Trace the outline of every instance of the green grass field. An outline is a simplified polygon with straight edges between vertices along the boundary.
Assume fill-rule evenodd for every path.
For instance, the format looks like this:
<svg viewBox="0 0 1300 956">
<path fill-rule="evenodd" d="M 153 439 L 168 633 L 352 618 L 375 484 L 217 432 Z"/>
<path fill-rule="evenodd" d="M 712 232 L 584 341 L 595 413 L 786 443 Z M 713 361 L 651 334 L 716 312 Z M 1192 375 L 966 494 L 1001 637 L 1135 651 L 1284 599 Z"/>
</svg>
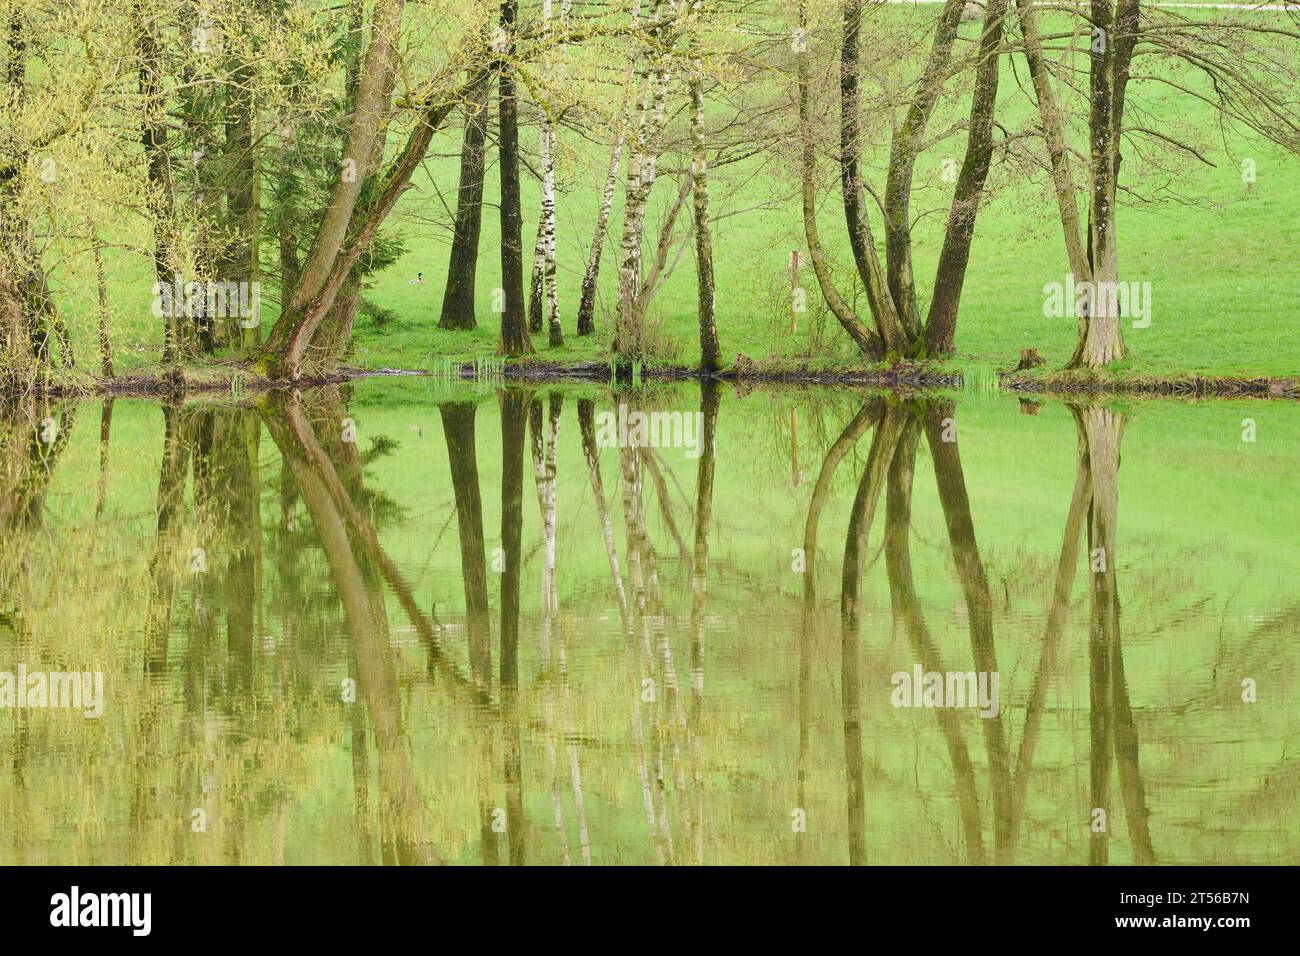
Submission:
<svg viewBox="0 0 1300 956">
<path fill-rule="evenodd" d="M 1128 206 L 1120 214 L 1121 279 L 1151 283 L 1151 325 L 1125 332 L 1133 356 L 1117 370 L 1128 375 L 1174 376 L 1181 373 L 1284 376 L 1300 373 L 1300 270 L 1296 265 L 1300 241 L 1300 160 L 1256 139 L 1219 135 L 1211 108 L 1190 98 L 1148 90 L 1139 102 L 1153 117 L 1203 146 L 1214 168 L 1190 161 L 1154 170 L 1130 147 L 1126 158 L 1125 179 L 1167 199 L 1156 205 Z M 801 275 L 811 306 L 794 335 L 788 334 L 788 251 L 804 246 L 792 162 L 777 142 L 769 154 L 719 169 L 712 175 L 719 327 L 724 357 L 838 366 L 856 361 L 845 337 L 823 309 L 810 268 Z M 996 165 L 990 178 L 991 199 L 980 214 L 956 338 L 962 361 L 1002 367 L 1014 363 L 1021 348 L 1038 348 L 1053 369 L 1061 367 L 1073 347 L 1074 319 L 1044 318 L 1044 283 L 1064 281 L 1067 263 L 1048 179 L 1022 163 Z M 372 281 L 367 297 L 395 317 L 379 327 L 368 317 L 359 318 L 352 363 L 364 367 L 428 368 L 437 356 L 469 358 L 495 350 L 497 317 L 490 304 L 501 273 L 496 207 L 486 207 L 478 273 L 479 327 L 473 334 L 437 331 L 458 170 L 459 126 L 444 131 L 389 226 L 405 236 L 406 254 Z M 557 362 L 599 358 L 607 352 L 622 204 L 616 199 L 603 266 L 597 337 L 580 341 L 574 334 L 579 288 L 602 186 L 607 149 L 561 132 L 557 176 L 559 296 L 568 340 L 560 351 L 535 340 L 540 358 Z M 119 370 L 145 369 L 157 361 L 158 322 L 150 313 L 152 278 L 146 258 L 134 253 L 110 257 L 115 349 Z M 917 166 L 913 214 L 931 210 L 915 226 L 916 271 L 924 309 L 951 187 L 940 182 L 942 160 L 963 155 L 964 133 L 924 152 Z M 650 310 L 666 362 L 690 364 L 698 358 L 693 258 L 688 244 Z M 88 255 L 65 261 L 57 274 L 82 362 L 89 367 L 94 353 L 94 288 Z M 847 245 L 829 155 L 824 163 L 822 236 L 849 291 Z M 1024 91 L 1024 63 L 1018 58 L 1003 70 L 998 121 L 1013 129 L 1032 121 L 1034 107 Z M 530 260 L 540 191 L 534 178 L 524 180 L 525 258 Z M 888 123 L 869 154 L 871 179 L 879 184 L 888 142 Z M 956 95 L 930 123 L 935 130 L 961 118 L 968 104 Z M 674 186 L 661 179 L 647 232 L 653 233 Z M 490 155 L 486 199 L 495 199 L 497 165 Z M 520 137 L 525 151 L 534 151 L 537 129 L 529 126 Z M 1244 184 L 1241 162 L 1255 163 L 1256 183 Z M 679 170 L 682 158 L 669 154 L 661 166 Z M 264 308 L 264 328 L 274 319 L 274 304 Z M 927 16 L 931 13 L 893 10 L 891 16 Z M 966 24 L 962 36 L 972 40 L 977 25 Z M 422 271 L 425 284 L 409 284 Z"/>
</svg>

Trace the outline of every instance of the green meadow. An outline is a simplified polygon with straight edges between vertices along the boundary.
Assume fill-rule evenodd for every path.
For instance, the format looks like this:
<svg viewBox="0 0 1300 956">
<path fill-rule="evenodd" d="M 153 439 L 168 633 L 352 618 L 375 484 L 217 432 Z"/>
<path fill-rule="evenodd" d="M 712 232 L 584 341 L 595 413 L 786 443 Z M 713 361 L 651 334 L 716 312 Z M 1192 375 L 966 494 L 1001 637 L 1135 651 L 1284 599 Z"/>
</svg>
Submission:
<svg viewBox="0 0 1300 956">
<path fill-rule="evenodd" d="M 1295 375 L 1300 354 L 1300 214 L 1300 160 L 1250 134 L 1220 129 L 1210 105 L 1148 83 L 1131 97 L 1145 124 L 1168 130 L 1201 150 L 1210 167 L 1173 148 L 1157 151 L 1146 138 L 1127 147 L 1124 177 L 1144 199 L 1126 198 L 1119 219 L 1121 280 L 1150 284 L 1150 326 L 1124 330 L 1133 355 L 1116 370 L 1128 375 Z M 724 358 L 828 368 L 860 364 L 821 300 L 810 267 L 800 274 L 810 305 L 790 334 L 788 253 L 804 246 L 794 151 L 795 130 L 777 127 L 765 151 L 714 170 L 712 176 L 719 329 Z M 995 160 L 968 270 L 957 335 L 958 366 L 1008 367 L 1024 348 L 1038 348 L 1053 369 L 1062 366 L 1073 348 L 1074 320 L 1044 317 L 1045 284 L 1064 281 L 1067 266 L 1050 182 L 1043 169 L 1041 140 L 1018 140 Z M 365 295 L 378 311 L 359 317 L 351 363 L 362 368 L 430 368 L 438 358 L 469 359 L 494 352 L 498 319 L 491 302 L 500 278 L 496 156 L 490 154 L 477 279 L 479 329 L 468 334 L 437 331 L 458 178 L 461 127 L 458 119 L 442 131 L 387 229 L 403 238 L 405 253 L 392 267 L 372 277 Z M 549 349 L 543 336 L 533 337 L 539 359 L 561 362 L 601 359 L 608 354 L 621 223 L 621 184 L 616 196 L 602 267 L 596 336 L 579 340 L 574 329 L 580 284 L 603 185 L 609 147 L 561 128 L 557 169 L 559 299 L 567 337 L 563 348 Z M 152 273 L 144 255 L 108 250 L 114 355 L 121 371 L 156 365 L 160 322 L 151 315 Z M 694 265 L 683 212 L 668 278 L 649 309 L 661 363 L 688 365 L 698 360 Z M 923 152 L 916 173 L 914 245 L 921 303 L 925 307 L 951 187 L 942 182 L 943 160 L 962 155 L 964 136 L 960 132 Z M 63 259 L 54 277 L 66 299 L 78 355 L 89 368 L 94 356 L 94 281 L 88 254 Z M 847 294 L 852 271 L 837 193 L 833 156 L 823 157 L 821 233 Z M 1037 122 L 1019 56 L 1002 68 L 998 120 L 1010 131 Z M 672 179 L 689 161 L 671 151 L 663 159 L 647 233 L 654 234 L 675 190 Z M 867 179 L 881 184 L 889 139 L 889 116 L 868 117 Z M 528 173 L 524 182 L 525 266 L 531 259 L 539 199 L 538 181 Z M 962 120 L 968 101 L 956 87 L 930 123 L 938 130 Z M 141 248 L 138 223 L 123 222 L 106 231 L 108 240 Z M 751 86 L 755 104 L 784 93 L 782 78 L 773 75 Z M 901 18 L 932 16 L 932 7 L 912 11 L 889 8 L 872 13 L 895 27 Z M 278 290 L 269 278 L 263 291 L 263 329 L 276 317 Z M 535 108 L 526 111 L 522 143 L 531 150 L 537 134 Z M 822 106 L 834 111 L 832 75 L 822 84 Z M 976 23 L 961 28 L 965 42 L 978 35 Z M 1199 90 L 1197 77 L 1181 73 L 1177 80 Z"/>
</svg>

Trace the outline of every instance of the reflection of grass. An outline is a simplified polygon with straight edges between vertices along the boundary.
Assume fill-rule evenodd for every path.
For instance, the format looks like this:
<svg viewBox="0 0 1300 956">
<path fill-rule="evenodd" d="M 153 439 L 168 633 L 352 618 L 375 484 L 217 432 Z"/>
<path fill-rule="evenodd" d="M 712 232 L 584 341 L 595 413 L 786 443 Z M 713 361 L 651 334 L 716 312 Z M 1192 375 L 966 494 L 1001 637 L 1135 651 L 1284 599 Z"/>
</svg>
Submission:
<svg viewBox="0 0 1300 956">
<path fill-rule="evenodd" d="M 504 382 L 505 359 L 495 355 L 474 356 L 471 362 L 465 362 L 460 359 L 446 356 L 435 356 L 430 371 L 433 378 L 439 383 L 458 383 L 466 380 L 465 368 L 471 368 L 472 372 L 468 379 L 478 391 L 493 390 Z"/>
<path fill-rule="evenodd" d="M 505 360 L 497 355 L 476 358 L 474 364 L 474 379 L 476 384 L 490 386 L 500 383 L 504 372 Z"/>
<path fill-rule="evenodd" d="M 998 369 L 990 364 L 971 361 L 962 365 L 958 370 L 962 377 L 963 388 L 967 392 L 989 393 L 998 390 Z"/>
</svg>

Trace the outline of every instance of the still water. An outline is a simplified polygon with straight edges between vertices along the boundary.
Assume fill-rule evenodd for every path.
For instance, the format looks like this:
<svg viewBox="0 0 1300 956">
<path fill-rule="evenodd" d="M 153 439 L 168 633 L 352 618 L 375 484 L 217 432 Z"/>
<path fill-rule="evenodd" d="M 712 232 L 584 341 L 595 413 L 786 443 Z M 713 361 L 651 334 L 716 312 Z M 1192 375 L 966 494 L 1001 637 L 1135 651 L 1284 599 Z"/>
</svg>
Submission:
<svg viewBox="0 0 1300 956">
<path fill-rule="evenodd" d="M 0 405 L 0 863 L 667 864 L 1294 863 L 1300 856 L 1300 550 L 1300 406 L 1259 402 L 1069 404 L 975 395 L 905 399 L 851 392 L 752 391 L 686 385 L 617 394 L 604 387 L 476 388 L 419 379 L 175 406 L 132 400 Z"/>
</svg>

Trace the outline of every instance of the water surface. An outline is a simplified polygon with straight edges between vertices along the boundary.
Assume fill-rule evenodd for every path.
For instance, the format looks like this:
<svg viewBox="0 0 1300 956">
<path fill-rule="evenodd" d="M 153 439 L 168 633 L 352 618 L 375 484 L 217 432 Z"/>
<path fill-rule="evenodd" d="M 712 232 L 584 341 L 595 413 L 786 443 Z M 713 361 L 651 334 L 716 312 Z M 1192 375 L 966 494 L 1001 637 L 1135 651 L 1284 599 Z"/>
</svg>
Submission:
<svg viewBox="0 0 1300 956">
<path fill-rule="evenodd" d="M 0 863 L 667 864 L 1291 863 L 1300 855 L 1297 550 L 1300 408 L 1280 403 L 1078 405 L 978 396 L 905 400 L 864 394 L 684 387 L 617 393 L 601 387 L 466 388 L 424 381 L 374 381 L 238 403 L 9 403 L 0 413 L 0 671 L 103 673 L 102 716 L 54 707 L 0 707 Z M 997 675 L 996 717 L 969 706 L 898 706 L 898 676 L 917 673 Z M 635 412 L 658 412 L 658 447 L 635 447 Z"/>
</svg>

